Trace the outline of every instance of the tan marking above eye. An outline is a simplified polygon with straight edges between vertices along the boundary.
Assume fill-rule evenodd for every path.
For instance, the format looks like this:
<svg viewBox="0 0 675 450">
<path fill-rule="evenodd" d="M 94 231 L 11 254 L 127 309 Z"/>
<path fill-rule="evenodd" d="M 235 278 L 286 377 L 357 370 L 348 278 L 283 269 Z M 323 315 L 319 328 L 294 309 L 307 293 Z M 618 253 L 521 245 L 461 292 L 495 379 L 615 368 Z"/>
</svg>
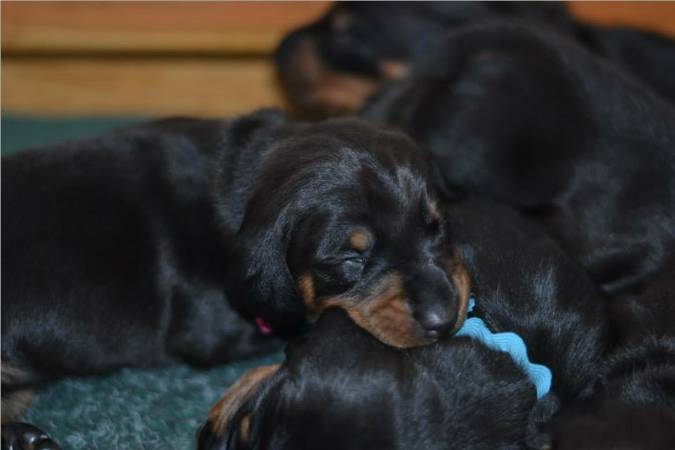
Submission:
<svg viewBox="0 0 675 450">
<path fill-rule="evenodd" d="M 388 79 L 393 79 L 404 78 L 410 74 L 410 65 L 402 61 L 392 60 L 383 60 L 379 65 L 380 72 Z"/>
<path fill-rule="evenodd" d="M 351 248 L 359 252 L 364 252 L 370 247 L 372 238 L 370 233 L 368 231 L 361 229 L 352 232 L 349 238 L 349 244 Z"/>
<path fill-rule="evenodd" d="M 316 297 L 313 279 L 310 272 L 305 272 L 298 277 L 297 286 L 299 292 L 301 296 L 306 307 L 311 311 L 315 311 L 316 307 L 315 303 Z"/>
</svg>

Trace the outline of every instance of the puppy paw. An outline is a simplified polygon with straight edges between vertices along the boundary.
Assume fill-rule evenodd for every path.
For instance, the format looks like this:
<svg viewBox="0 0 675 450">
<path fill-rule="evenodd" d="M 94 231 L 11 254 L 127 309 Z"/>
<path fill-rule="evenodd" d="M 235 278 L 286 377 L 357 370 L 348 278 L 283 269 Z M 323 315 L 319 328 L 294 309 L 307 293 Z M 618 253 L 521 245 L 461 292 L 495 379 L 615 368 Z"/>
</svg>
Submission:
<svg viewBox="0 0 675 450">
<path fill-rule="evenodd" d="M 60 450 L 59 445 L 51 439 L 48 435 L 38 428 L 29 424 L 18 422 L 10 422 L 2 425 L 1 432 L 2 450 Z"/>
</svg>

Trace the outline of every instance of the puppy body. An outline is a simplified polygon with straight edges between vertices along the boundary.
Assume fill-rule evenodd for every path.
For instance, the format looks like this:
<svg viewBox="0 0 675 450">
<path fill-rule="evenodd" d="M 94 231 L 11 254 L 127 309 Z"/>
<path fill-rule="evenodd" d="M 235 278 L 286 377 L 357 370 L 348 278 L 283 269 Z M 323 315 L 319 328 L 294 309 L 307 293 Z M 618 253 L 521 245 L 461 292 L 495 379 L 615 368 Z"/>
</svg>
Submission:
<svg viewBox="0 0 675 450">
<path fill-rule="evenodd" d="M 649 85 L 660 95 L 671 101 L 675 100 L 675 81 L 671 75 L 675 70 L 675 45 L 672 40 L 654 34 L 621 28 L 604 28 L 579 22 L 569 15 L 562 3 L 484 2 L 359 2 L 336 4 L 320 19 L 291 33 L 282 41 L 276 53 L 277 67 L 281 83 L 291 103 L 301 114 L 319 116 L 342 114 L 355 111 L 386 81 L 406 77 L 436 49 L 446 33 L 495 20 L 519 19 L 544 28 L 549 32 L 566 36 L 597 55 L 628 71 Z"/>
<path fill-rule="evenodd" d="M 364 116 L 400 126 L 432 152 L 439 168 L 436 185 L 447 192 L 457 189 L 480 193 L 514 205 L 548 227 L 568 252 L 580 260 L 607 294 L 624 299 L 647 296 L 642 305 L 669 300 L 662 294 L 672 292 L 675 218 L 672 213 L 675 202 L 675 110 L 634 79 L 567 40 L 520 23 L 495 23 L 460 32 L 448 37 L 443 50 L 410 80 L 394 83 L 382 92 L 364 111 Z M 672 324 L 673 315 L 656 320 Z"/>
<path fill-rule="evenodd" d="M 490 350 L 468 338 L 457 338 L 414 349 L 400 350 L 382 344 L 353 324 L 343 311 L 332 309 L 325 312 L 307 337 L 289 343 L 285 362 L 276 372 L 258 383 L 255 389 L 238 406 L 230 421 L 219 428 L 209 422 L 201 432 L 199 448 L 258 449 L 280 448 L 307 449 L 439 449 L 462 448 L 470 449 L 523 448 L 528 413 L 536 401 L 533 387 L 508 355 Z M 218 417 L 222 404 L 212 411 L 212 418 Z"/>
<path fill-rule="evenodd" d="M 205 366 L 273 349 L 277 342 L 263 338 L 234 311 L 240 312 L 247 320 L 262 320 L 279 336 L 298 334 L 307 323 L 308 312 L 317 312 L 330 305 L 344 307 L 379 339 L 404 347 L 428 343 L 460 326 L 469 293 L 462 266 L 437 245 L 443 238 L 441 224 L 430 195 L 425 155 L 400 133 L 382 130 L 352 119 L 312 125 L 288 123 L 282 113 L 264 111 L 231 121 L 180 119 L 156 122 L 94 138 L 11 156 L 3 160 L 2 333 L 3 393 L 21 393 L 25 388 L 58 376 L 98 374 L 120 367 L 156 366 L 181 361 Z M 409 243 L 403 249 L 395 245 L 404 239 Z M 395 298 L 395 308 L 386 302 Z"/>
<path fill-rule="evenodd" d="M 95 374 L 125 366 L 146 367 L 185 361 L 202 366 L 274 349 L 274 341 L 263 338 L 232 310 L 225 298 L 223 278 L 226 261 L 225 243 L 210 200 L 208 161 L 214 152 L 221 151 L 229 125 L 228 121 L 177 119 L 148 124 L 90 139 L 75 141 L 3 158 L 2 179 L 2 335 L 3 391 L 68 374 Z"/>
<path fill-rule="evenodd" d="M 475 314 L 484 320 L 493 332 L 515 332 L 525 341 L 530 361 L 548 366 L 554 375 L 552 389 L 562 401 L 574 399 L 596 378 L 601 362 L 609 349 L 611 340 L 607 303 L 604 297 L 581 266 L 566 254 L 541 226 L 528 220 L 515 210 L 505 205 L 474 197 L 470 197 L 462 201 L 448 204 L 446 214 L 449 232 L 471 277 L 476 301 Z"/>
<path fill-rule="evenodd" d="M 245 400 L 230 391 L 225 398 L 240 398 L 238 402 L 219 403 L 213 410 L 202 437 L 202 448 L 274 448 L 278 445 L 293 448 L 520 448 L 524 446 L 525 428 L 535 403 L 530 396 L 534 386 L 519 373 L 516 385 L 511 358 L 503 353 L 496 353 L 467 338 L 452 338 L 432 345 L 403 352 L 382 345 L 359 332 L 338 311 L 327 311 L 307 338 L 289 343 L 286 361 L 277 372 L 251 390 L 248 384 Z M 476 312 L 494 332 L 516 331 L 527 343 L 529 360 L 551 367 L 553 374 L 553 396 L 565 404 L 577 398 L 596 377 L 609 346 L 609 327 L 605 302 L 583 269 L 571 260 L 541 227 L 526 220 L 511 208 L 478 198 L 471 198 L 446 206 L 447 231 L 471 276 L 477 301 Z M 520 394 L 523 380 L 527 386 L 528 396 Z M 242 419 L 246 433 L 241 432 Z"/>
</svg>

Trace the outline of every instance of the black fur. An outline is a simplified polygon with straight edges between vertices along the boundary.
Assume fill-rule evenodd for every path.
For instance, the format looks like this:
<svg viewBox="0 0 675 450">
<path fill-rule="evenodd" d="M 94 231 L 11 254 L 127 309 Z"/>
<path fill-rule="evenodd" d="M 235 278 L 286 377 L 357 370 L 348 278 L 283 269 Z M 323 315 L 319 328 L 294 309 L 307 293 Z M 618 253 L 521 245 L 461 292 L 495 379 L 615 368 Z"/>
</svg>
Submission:
<svg viewBox="0 0 675 450">
<path fill-rule="evenodd" d="M 89 139 L 64 143 L 3 158 L 2 171 L 2 359 L 46 379 L 71 374 L 94 374 L 125 366 L 155 366 L 181 361 L 202 365 L 212 364 L 275 348 L 233 312 L 225 298 L 222 281 L 226 262 L 225 244 L 211 205 L 208 178 L 208 160 L 228 131 L 228 121 L 177 119 L 148 124 Z"/>
<path fill-rule="evenodd" d="M 595 384 L 588 390 L 583 399 L 562 409 L 552 422 L 544 427 L 549 441 L 555 443 L 555 448 L 568 449 L 612 449 L 621 448 L 663 450 L 671 448 L 675 438 L 675 340 L 672 336 L 668 337 L 652 335 L 617 349 L 608 359 Z"/>
<path fill-rule="evenodd" d="M 431 197 L 427 180 L 427 156 L 402 134 L 373 128 L 351 119 L 308 125 L 289 125 L 278 130 L 261 129 L 251 134 L 237 155 L 227 155 L 218 164 L 216 206 L 222 221 L 236 231 L 227 277 L 228 291 L 236 308 L 247 318 L 262 317 L 279 335 L 294 335 L 304 326 L 307 313 L 297 287 L 298 277 L 308 273 L 312 276 L 317 301 L 342 295 L 355 298 L 366 293 L 377 280 L 394 271 L 404 274 L 406 291 L 415 314 L 423 313 L 427 306 L 441 305 L 456 321 L 456 289 L 440 271 L 435 259 L 443 254 L 434 244 L 444 237 L 438 220 L 429 216 Z M 344 244 L 350 232 L 358 228 L 369 230 L 374 237 L 374 245 L 358 255 Z M 432 285 L 439 289 L 429 303 L 423 301 L 430 286 L 419 289 L 414 286 L 419 277 L 435 279 Z M 234 178 L 233 174 L 250 172 L 250 167 L 255 167 L 254 175 L 241 179 Z M 250 128 L 249 118 L 236 122 L 234 128 Z"/>
<path fill-rule="evenodd" d="M 533 386 L 514 370 L 511 359 L 502 353 L 489 351 L 465 338 L 451 338 L 424 348 L 402 351 L 383 346 L 358 330 L 337 312 L 330 311 L 305 338 L 288 344 L 286 361 L 277 373 L 257 387 L 253 395 L 241 408 L 222 435 L 215 435 L 211 423 L 204 426 L 200 448 L 256 449 L 277 448 L 378 449 L 523 448 L 535 403 L 531 397 Z M 609 326 L 605 302 L 583 269 L 570 259 L 538 225 L 530 223 L 509 207 L 474 198 L 447 206 L 447 229 L 471 275 L 477 300 L 476 312 L 494 332 L 513 331 L 526 341 L 531 361 L 548 365 L 553 371 L 553 392 L 545 399 L 558 407 L 577 398 L 596 377 L 609 346 Z M 249 439 L 243 439 L 239 430 L 239 422 L 248 412 L 252 414 Z"/>
<path fill-rule="evenodd" d="M 365 110 L 364 116 L 394 124 L 409 132 L 419 143 L 433 153 L 437 168 L 436 186 L 443 191 L 465 190 L 484 194 L 517 207 L 548 227 L 568 252 L 580 261 L 606 293 L 616 298 L 612 304 L 620 336 L 626 339 L 649 328 L 672 329 L 675 318 L 671 297 L 675 283 L 675 218 L 672 213 L 675 202 L 675 109 L 633 78 L 568 40 L 519 22 L 484 25 L 450 35 L 437 55 L 413 77 L 384 89 Z"/>
<path fill-rule="evenodd" d="M 447 205 L 448 229 L 472 278 L 474 292 L 477 298 L 476 315 L 482 318 L 493 332 L 513 331 L 520 335 L 526 343 L 531 361 L 544 364 L 553 371 L 553 391 L 564 401 L 576 398 L 596 377 L 599 366 L 610 346 L 611 340 L 607 304 L 604 297 L 581 266 L 566 254 L 541 226 L 531 222 L 509 207 L 484 200 L 471 198 Z"/>
<path fill-rule="evenodd" d="M 553 2 L 338 2 L 320 19 L 289 34 L 280 44 L 276 53 L 277 68 L 282 85 L 292 105 L 302 114 L 320 116 L 344 113 L 350 105 L 338 103 L 342 97 L 355 94 L 349 92 L 353 84 L 334 84 L 335 76 L 370 82 L 376 84 L 405 75 L 405 71 L 391 73 L 385 63 L 395 62 L 402 66 L 413 69 L 434 50 L 447 32 L 493 20 L 515 18 L 545 27 L 548 32 L 567 36 L 603 59 L 610 60 L 648 84 L 658 93 L 671 101 L 675 99 L 675 45 L 670 39 L 651 33 L 624 28 L 599 27 L 578 21 L 568 14 L 563 3 Z M 314 63 L 306 65 L 298 57 L 310 44 L 312 48 Z M 327 86 L 343 95 L 324 97 L 316 94 Z M 333 75 L 324 78 L 321 73 L 329 73 Z"/>
<path fill-rule="evenodd" d="M 352 323 L 341 310 L 331 309 L 323 315 L 308 336 L 288 345 L 286 361 L 276 373 L 258 385 L 256 391 L 242 406 L 221 436 L 216 436 L 208 423 L 201 432 L 199 449 L 274 449 L 278 448 L 335 450 L 360 448 L 367 449 L 513 449 L 522 448 L 529 412 L 535 402 L 534 389 L 522 372 L 506 354 L 489 350 L 467 338 L 458 338 L 410 350 L 401 350 L 381 344 Z M 251 413 L 248 439 L 241 436 L 240 421 Z"/>
<path fill-rule="evenodd" d="M 64 375 L 94 375 L 122 367 L 157 366 L 182 361 L 199 365 L 211 365 L 274 349 L 278 342 L 263 338 L 232 310 L 240 311 L 246 319 L 261 317 L 282 337 L 299 333 L 306 324 L 307 311 L 295 284 L 300 273 L 313 273 L 317 299 L 347 293 L 351 298 L 394 269 L 401 274 L 415 319 L 434 306 L 442 309 L 454 323 L 458 319 L 457 290 L 435 261 L 442 253 L 435 245 L 443 236 L 438 220 L 429 216 L 430 202 L 425 155 L 400 133 L 381 130 L 352 119 L 312 125 L 287 123 L 282 113 L 264 111 L 234 120 L 172 119 L 120 130 L 102 136 L 28 151 L 2 159 L 2 333 L 3 395 Z M 368 228 L 375 242 L 360 255 L 344 244 L 354 227 Z M 418 277 L 434 282 L 414 292 Z"/>
</svg>

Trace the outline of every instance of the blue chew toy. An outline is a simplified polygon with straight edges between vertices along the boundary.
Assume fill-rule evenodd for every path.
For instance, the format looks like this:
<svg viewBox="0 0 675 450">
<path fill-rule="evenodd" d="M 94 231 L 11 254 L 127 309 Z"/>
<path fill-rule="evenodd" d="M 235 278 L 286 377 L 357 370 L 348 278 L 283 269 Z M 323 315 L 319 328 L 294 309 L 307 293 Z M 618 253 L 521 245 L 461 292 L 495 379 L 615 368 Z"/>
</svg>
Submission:
<svg viewBox="0 0 675 450">
<path fill-rule="evenodd" d="M 455 335 L 458 336 L 466 336 L 477 340 L 491 349 L 508 353 L 516 363 L 519 366 L 523 369 L 535 386 L 538 400 L 550 391 L 552 376 L 550 369 L 546 366 L 530 362 L 527 355 L 527 348 L 522 338 L 513 332 L 492 333 L 481 319 L 476 317 L 471 317 L 466 319 L 463 325 Z M 475 298 L 472 293 L 469 298 L 469 302 L 467 312 L 472 312 L 475 306 Z"/>
</svg>

